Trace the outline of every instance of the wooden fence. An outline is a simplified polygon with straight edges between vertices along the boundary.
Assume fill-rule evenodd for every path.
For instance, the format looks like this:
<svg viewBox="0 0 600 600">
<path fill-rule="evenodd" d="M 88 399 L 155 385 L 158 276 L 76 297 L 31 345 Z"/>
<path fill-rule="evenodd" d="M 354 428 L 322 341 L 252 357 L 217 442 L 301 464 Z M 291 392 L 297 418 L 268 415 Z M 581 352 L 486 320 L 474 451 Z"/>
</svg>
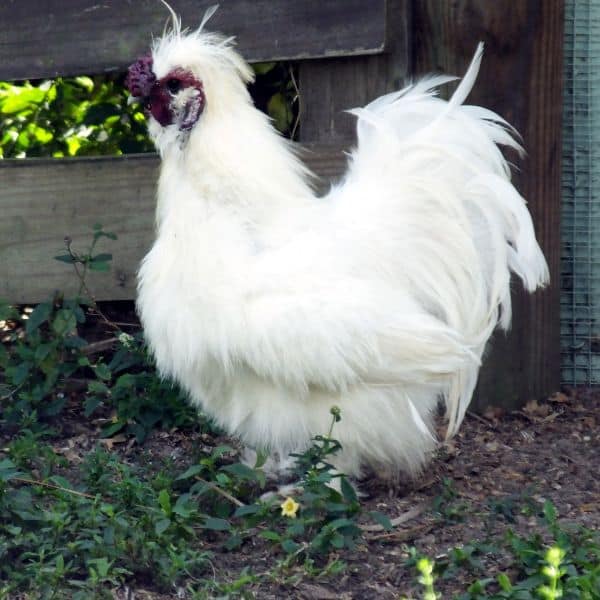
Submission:
<svg viewBox="0 0 600 600">
<path fill-rule="evenodd" d="M 563 0 L 533 0 L 297 0 L 223 0 L 209 27 L 237 36 L 239 49 L 251 61 L 298 60 L 301 107 L 301 138 L 307 163 L 325 182 L 339 175 L 345 166 L 342 151 L 353 143 L 353 119 L 342 110 L 363 104 L 379 94 L 396 89 L 413 76 L 432 71 L 463 74 L 479 39 L 487 44 L 481 77 L 471 98 L 506 116 L 523 135 L 528 155 L 516 177 L 517 184 L 528 199 L 542 246 L 549 261 L 554 284 L 549 290 L 530 297 L 516 291 L 513 332 L 508 336 L 497 336 L 481 378 L 478 403 L 511 406 L 556 390 L 559 381 L 558 304 L 560 129 Z M 135 271 L 152 238 L 154 190 L 159 160 L 153 155 L 131 155 L 122 157 L 8 160 L 0 162 L 0 297 L 16 303 L 35 302 L 49 297 L 57 289 L 72 293 L 77 285 L 69 270 L 51 257 L 62 252 L 62 239 L 68 234 L 80 248 L 89 238 L 92 225 L 98 222 L 120 237 L 105 249 L 114 255 L 112 272 L 93 274 L 90 285 L 99 300 L 130 299 L 135 295 Z M 122 70 L 148 47 L 151 34 L 160 35 L 167 15 L 159 0 L 5 0 L 0 5 L 0 80 L 50 77 Z M 195 26 L 214 0 L 171 0 L 171 4 L 187 26 Z"/>
</svg>

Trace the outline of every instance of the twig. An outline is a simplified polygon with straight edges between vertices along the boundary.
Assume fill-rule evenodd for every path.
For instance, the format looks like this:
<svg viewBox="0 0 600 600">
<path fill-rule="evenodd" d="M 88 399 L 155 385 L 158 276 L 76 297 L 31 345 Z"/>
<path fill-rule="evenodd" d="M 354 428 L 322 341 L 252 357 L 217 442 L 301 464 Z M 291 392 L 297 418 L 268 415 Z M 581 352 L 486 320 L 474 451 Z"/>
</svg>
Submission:
<svg viewBox="0 0 600 600">
<path fill-rule="evenodd" d="M 366 537 L 367 541 L 380 541 L 388 539 L 393 539 L 394 542 L 406 541 L 416 536 L 414 535 L 428 532 L 436 526 L 436 523 L 428 523 L 408 529 L 399 530 Z"/>
<path fill-rule="evenodd" d="M 289 73 L 293 88 L 295 92 L 295 96 L 292 102 L 298 102 L 298 113 L 294 122 L 290 136 L 291 139 L 294 140 L 296 135 L 300 120 L 301 102 L 300 90 L 294 74 L 293 68 L 289 68 Z"/>
<path fill-rule="evenodd" d="M 420 515 L 424 510 L 424 506 L 419 506 L 411 509 L 407 511 L 401 515 L 391 520 L 391 525 L 395 527 L 412 519 Z M 360 528 L 365 532 L 372 532 L 385 531 L 385 529 L 382 525 L 378 524 L 372 525 L 361 525 Z"/>
<path fill-rule="evenodd" d="M 0 397 L 0 402 L 2 402 L 9 399 L 23 386 L 25 382 L 22 383 L 18 385 L 9 392 L 6 394 Z"/>
<path fill-rule="evenodd" d="M 196 476 L 195 479 L 200 482 L 204 484 L 212 490 L 221 495 L 228 500 L 239 507 L 247 506 L 245 504 L 230 494 L 213 483 Z"/>
<path fill-rule="evenodd" d="M 116 336 L 111 338 L 91 343 L 85 346 L 81 350 L 82 354 L 87 355 L 98 353 L 110 348 L 119 340 Z"/>
<path fill-rule="evenodd" d="M 24 484 L 35 485 L 48 488 L 66 492 L 77 496 L 84 497 L 90 499 L 96 499 L 96 496 L 74 490 L 57 485 L 41 481 L 17 477 L 13 477 L 10 481 L 16 481 Z"/>
<path fill-rule="evenodd" d="M 86 280 L 88 269 L 88 262 L 83 262 L 79 255 L 71 249 L 72 241 L 70 237 L 66 236 L 64 240 L 66 248 L 72 260 L 72 265 L 76 275 L 80 282 L 80 286 L 78 295 L 81 296 L 82 292 L 86 292 L 91 307 L 102 320 L 110 327 L 114 330 L 120 331 L 119 326 L 109 320 L 99 308 L 95 298 L 88 286 Z M 90 248 L 89 253 L 93 251 L 96 242 L 96 238 Z M 78 265 L 78 264 L 83 264 L 83 272 L 81 272 Z"/>
<path fill-rule="evenodd" d="M 111 321 L 113 324 L 122 327 L 139 328 L 137 329 L 141 328 L 141 324 L 139 323 L 122 322 L 116 321 Z"/>
<path fill-rule="evenodd" d="M 489 427 L 491 425 L 493 425 L 493 422 L 471 411 L 467 411 L 467 415 L 470 417 L 475 419 Z"/>
</svg>

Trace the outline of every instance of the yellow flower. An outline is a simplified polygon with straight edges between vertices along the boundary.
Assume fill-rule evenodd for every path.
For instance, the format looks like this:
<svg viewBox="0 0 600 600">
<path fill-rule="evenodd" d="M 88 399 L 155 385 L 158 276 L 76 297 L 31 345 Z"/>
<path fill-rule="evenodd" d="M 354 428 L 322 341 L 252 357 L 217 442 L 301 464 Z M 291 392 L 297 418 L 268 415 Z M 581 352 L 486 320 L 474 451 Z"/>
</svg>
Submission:
<svg viewBox="0 0 600 600">
<path fill-rule="evenodd" d="M 294 501 L 294 498 L 289 497 L 280 505 L 281 507 L 282 515 L 292 518 L 296 518 L 296 514 L 299 508 L 300 508 L 300 504 Z"/>
</svg>

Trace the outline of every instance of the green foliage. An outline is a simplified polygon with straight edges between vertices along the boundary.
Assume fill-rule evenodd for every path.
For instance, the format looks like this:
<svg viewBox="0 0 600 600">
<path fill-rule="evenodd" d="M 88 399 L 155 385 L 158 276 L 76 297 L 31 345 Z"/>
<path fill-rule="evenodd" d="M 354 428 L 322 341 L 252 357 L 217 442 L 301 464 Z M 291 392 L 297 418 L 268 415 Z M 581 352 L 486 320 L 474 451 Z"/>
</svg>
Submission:
<svg viewBox="0 0 600 600">
<path fill-rule="evenodd" d="M 46 156 L 54 157 L 145 152 L 153 149 L 146 132 L 145 116 L 138 106 L 127 104 L 127 95 L 119 78 L 105 76 L 89 77 L 84 76 L 75 78 L 62 78 L 34 83 L 26 82 L 18 84 L 0 81 L 0 158 L 14 158 Z"/>
<path fill-rule="evenodd" d="M 0 82 L 0 158 L 55 157 L 98 155 L 115 155 L 154 151 L 153 145 L 148 137 L 144 112 L 138 104 L 127 104 L 128 94 L 122 83 L 122 76 L 99 75 L 20 83 Z M 258 108 L 270 115 L 277 129 L 292 138 L 297 126 L 298 96 L 292 68 L 283 63 L 263 63 L 255 66 L 256 81 L 250 88 Z"/>
<path fill-rule="evenodd" d="M 0 353 L 1 384 L 7 401 L 0 415 L 0 422 L 13 427 L 29 428 L 35 431 L 45 431 L 51 419 L 63 411 L 72 382 L 88 381 L 83 407 L 86 418 L 101 410 L 112 414 L 112 419 L 103 429 L 103 435 L 107 437 L 119 432 L 135 435 L 140 443 L 155 426 L 170 427 L 205 423 L 186 401 L 178 388 L 158 375 L 145 346 L 140 332 L 126 333 L 104 316 L 87 289 L 86 278 L 89 271 L 104 271 L 110 268 L 111 254 L 95 250 L 101 239 L 115 240 L 116 235 L 95 224 L 90 245 L 84 252 L 74 251 L 70 238 L 65 240 L 67 253 L 54 257 L 59 261 L 71 264 L 80 283 L 79 295 L 73 299 L 56 298 L 38 305 L 31 311 L 22 314 L 6 304 L 0 307 L 0 319 L 10 323 L 6 344 Z M 108 360 L 88 352 L 90 345 L 80 332 L 91 318 L 102 322 L 118 348 Z"/>
<path fill-rule="evenodd" d="M 0 597 L 20 594 L 42 598 L 109 598 L 117 586 L 140 585 L 172 595 L 184 592 L 191 598 L 251 596 L 251 587 L 266 580 L 294 584 L 300 576 L 338 578 L 346 566 L 336 555 L 354 548 L 364 532 L 358 520 L 370 517 L 387 530 L 393 528 L 387 516 L 374 511 L 365 514 L 347 477 L 333 469 L 334 457 L 342 448 L 334 436 L 335 425 L 342 417 L 338 408 L 332 406 L 329 432 L 316 436 L 305 451 L 296 455 L 293 475 L 297 486 L 283 503 L 276 495 L 262 495 L 268 483 L 262 467 L 267 455 L 259 455 L 254 467 L 238 462 L 238 450 L 226 444 L 202 446 L 192 461 L 179 465 L 168 459 L 139 460 L 134 464 L 98 445 L 79 462 L 71 462 L 54 449 L 66 411 L 78 414 L 78 419 L 101 416 L 101 436 L 142 441 L 158 427 L 210 430 L 208 421 L 191 409 L 177 388 L 157 375 L 139 331 L 126 332 L 104 314 L 89 292 L 85 279 L 90 271 L 110 269 L 111 254 L 98 247 L 116 237 L 96 224 L 88 247 L 81 252 L 65 239 L 66 253 L 55 258 L 72 268 L 81 286 L 75 299 L 57 297 L 24 312 L 0 303 L 5 343 L 0 346 L 0 428 L 13 434 L 0 448 Z M 548 501 L 541 507 L 525 495 L 489 499 L 490 529 L 501 519 L 512 525 L 518 514 L 539 515 L 542 530 L 525 537 L 509 530 L 504 539 L 475 540 L 433 560 L 412 549 L 408 567 L 417 567 L 418 597 L 436 600 L 445 581 L 468 577 L 472 582 L 457 600 L 542 600 L 571 599 L 598 600 L 600 585 L 600 542 L 597 532 L 560 527 L 555 509 Z M 275 562 L 260 574 L 246 570 L 221 583 L 211 576 L 213 555 L 258 547 L 270 549 Z M 432 513 L 442 526 L 462 520 L 468 510 L 450 480 L 443 480 L 441 493 L 433 500 Z M 114 344 L 106 353 L 96 353 L 84 334 L 91 322 Z M 507 571 L 489 572 L 490 557 L 505 564 L 508 554 L 512 558 Z M 73 381 L 84 382 L 79 395 L 71 396 L 68 388 Z"/>
<path fill-rule="evenodd" d="M 434 561 L 420 555 L 413 547 L 408 565 L 416 568 L 419 574 L 417 580 L 423 592 L 422 597 L 434 600 L 442 595 L 435 590 L 435 580 L 453 579 L 465 571 L 483 576 L 476 579 L 465 592 L 455 597 L 459 600 L 546 600 L 569 599 L 598 600 L 600 596 L 600 536 L 595 532 L 581 528 L 561 527 L 558 522 L 556 508 L 548 500 L 538 509 L 541 525 L 546 532 L 537 531 L 527 536 L 519 535 L 509 529 L 504 540 L 492 539 L 482 542 L 474 541 L 465 546 L 454 548 L 444 557 Z M 484 556 L 500 558 L 508 552 L 512 555 L 510 572 L 489 573 L 480 559 Z"/>
<path fill-rule="evenodd" d="M 274 125 L 282 134 L 293 139 L 295 136 L 298 124 L 298 90 L 293 67 L 285 63 L 262 63 L 253 66 L 257 80 L 249 88 L 257 107 L 271 117 Z"/>
<path fill-rule="evenodd" d="M 6 393 L 3 399 L 11 401 L 5 403 L 2 417 L 8 424 L 39 429 L 42 420 L 60 413 L 65 403 L 66 397 L 61 384 L 87 362 L 78 350 L 86 343 L 77 334 L 77 325 L 85 321 L 85 312 L 81 305 L 74 300 L 62 301 L 58 300 L 40 303 L 30 313 L 20 315 L 6 306 L 0 319 L 11 321 L 14 325 L 7 335 L 9 345 L 0 355 L 0 367 L 2 374 L 2 385 Z"/>
<path fill-rule="evenodd" d="M 173 503 L 170 497 L 173 480 L 166 480 L 165 473 L 149 477 L 119 460 L 104 450 L 98 449 L 89 454 L 79 473 L 80 481 L 76 486 L 58 474 L 50 474 L 39 484 L 30 472 L 21 471 L 12 457 L 0 462 L 0 513 L 0 581 L 6 582 L 0 589 L 1 596 L 18 591 L 34 592 L 42 597 L 80 598 L 109 597 L 107 590 L 127 580 L 143 579 L 151 581 L 160 590 L 171 590 L 185 579 L 202 575 L 208 565 L 210 554 L 202 550 L 202 540 L 195 535 L 194 526 L 205 518 L 190 496 L 180 495 Z M 9 456 L 14 454 L 18 439 L 8 446 Z M 157 490 L 159 482 L 170 487 Z"/>
<path fill-rule="evenodd" d="M 101 435 L 112 436 L 119 432 L 143 442 L 149 432 L 156 427 L 193 427 L 205 421 L 190 408 L 176 388 L 157 375 L 139 332 L 127 334 L 103 314 L 86 287 L 87 273 L 110 267 L 111 254 L 97 251 L 99 242 L 116 238 L 96 224 L 89 247 L 78 252 L 67 237 L 65 253 L 54 258 L 72 267 L 80 284 L 79 296 L 69 301 L 58 297 L 23 314 L 4 304 L 0 316 L 8 326 L 8 339 L 1 357 L 5 393 L 0 421 L 17 432 L 0 458 L 0 559 L 0 580 L 8 582 L 0 593 L 25 592 L 42 593 L 42 597 L 104 597 L 109 589 L 127 581 L 150 580 L 157 589 L 166 590 L 184 580 L 194 582 L 207 566 L 210 555 L 203 548 L 203 533 L 218 538 L 223 549 L 232 551 L 257 535 L 278 547 L 285 557 L 279 568 L 285 569 L 302 558 L 309 569 L 315 570 L 313 559 L 344 548 L 352 548 L 361 531 L 356 522 L 361 510 L 354 491 L 343 475 L 334 471 L 330 461 L 341 446 L 332 436 L 334 424 L 341 419 L 339 409 L 333 408 L 329 434 L 316 437 L 311 447 L 297 457 L 295 472 L 299 482 L 297 514 L 285 516 L 274 496 L 267 500 L 254 499 L 267 485 L 260 455 L 254 468 L 234 460 L 237 452 L 227 445 L 216 446 L 209 454 L 202 454 L 179 475 L 167 465 L 158 473 L 132 467 L 104 449 L 95 448 L 79 468 L 67 464 L 44 440 L 57 434 L 53 429 L 66 404 L 68 383 L 74 378 L 87 382 L 87 392 L 78 409 L 87 417 L 97 412 L 110 415 Z M 118 347 L 109 356 L 93 359 L 81 330 L 93 318 L 113 336 Z M 256 579 L 248 573 L 229 585 L 211 587 L 234 594 Z M 190 584 L 193 595 L 207 590 Z"/>
</svg>

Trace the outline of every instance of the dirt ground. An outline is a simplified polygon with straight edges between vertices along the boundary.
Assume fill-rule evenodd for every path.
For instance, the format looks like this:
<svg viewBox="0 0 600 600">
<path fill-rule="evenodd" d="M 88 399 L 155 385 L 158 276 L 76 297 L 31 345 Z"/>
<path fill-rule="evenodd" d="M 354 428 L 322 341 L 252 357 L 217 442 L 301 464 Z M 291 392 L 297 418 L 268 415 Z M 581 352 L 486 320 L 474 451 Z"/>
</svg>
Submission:
<svg viewBox="0 0 600 600">
<path fill-rule="evenodd" d="M 391 599 L 420 594 L 416 589 L 416 573 L 404 566 L 411 545 L 433 558 L 443 558 L 454 547 L 491 538 L 500 539 L 508 527 L 523 536 L 536 528 L 537 518 L 522 508 L 548 500 L 555 505 L 562 523 L 576 523 L 591 529 L 600 530 L 600 390 L 578 389 L 555 395 L 543 403 L 531 402 L 523 410 L 505 414 L 491 409 L 482 416 L 469 414 L 456 438 L 441 448 L 436 458 L 419 481 L 393 487 L 374 478 L 362 482 L 360 490 L 368 496 L 363 501 L 364 509 L 385 512 L 391 519 L 402 515 L 405 521 L 390 532 L 370 531 L 354 551 L 342 551 L 338 557 L 348 565 L 342 574 L 310 579 L 299 569 L 245 588 L 259 599 L 297 598 L 302 599 Z M 274 564 L 272 548 L 257 538 L 231 554 L 217 551 L 213 564 L 215 580 L 234 581 L 245 566 L 253 573 L 267 573 Z M 146 443 L 144 454 L 184 458 L 202 439 L 190 439 L 176 433 L 157 433 Z M 437 581 L 437 587 L 444 599 L 465 591 L 470 582 L 459 576 Z M 510 556 L 504 562 L 489 554 L 481 559 L 491 573 L 510 569 Z M 135 598 L 167 598 L 136 590 Z"/>
</svg>

